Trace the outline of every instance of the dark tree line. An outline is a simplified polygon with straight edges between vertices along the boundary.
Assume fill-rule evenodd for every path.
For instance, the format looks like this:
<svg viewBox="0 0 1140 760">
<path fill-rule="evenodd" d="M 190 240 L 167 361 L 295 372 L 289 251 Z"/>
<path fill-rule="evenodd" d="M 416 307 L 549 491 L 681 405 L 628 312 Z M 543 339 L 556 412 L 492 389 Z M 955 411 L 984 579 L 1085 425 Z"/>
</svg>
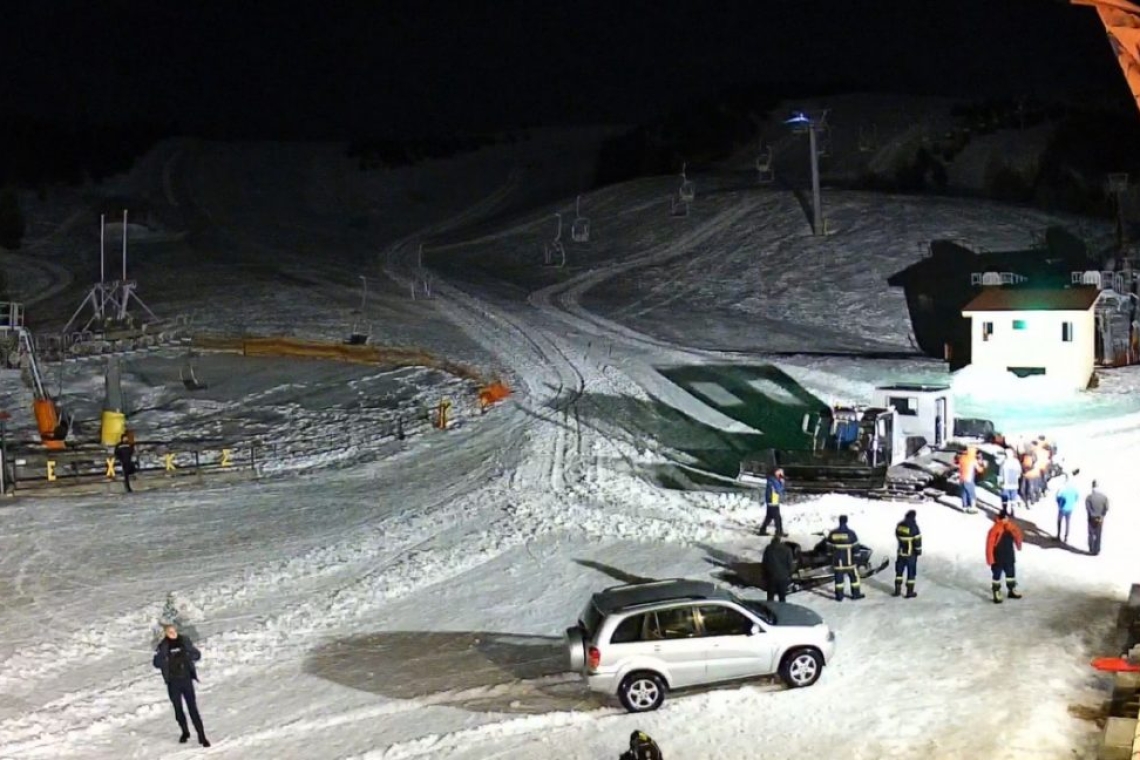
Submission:
<svg viewBox="0 0 1140 760">
<path fill-rule="evenodd" d="M 95 182 L 128 170 L 136 158 L 143 154 L 161 139 L 175 133 L 173 125 L 136 122 L 113 124 L 90 124 L 8 116 L 0 119 L 0 186 L 15 186 L 27 188 L 40 188 L 57 184 L 77 185 L 89 180 Z"/>
</svg>

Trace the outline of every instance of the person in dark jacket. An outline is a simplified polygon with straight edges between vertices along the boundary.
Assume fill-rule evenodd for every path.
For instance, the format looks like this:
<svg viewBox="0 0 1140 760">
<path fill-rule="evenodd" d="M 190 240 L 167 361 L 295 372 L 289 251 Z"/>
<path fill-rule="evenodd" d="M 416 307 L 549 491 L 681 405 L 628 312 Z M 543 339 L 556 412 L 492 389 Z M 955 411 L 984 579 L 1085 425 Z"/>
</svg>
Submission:
<svg viewBox="0 0 1140 760">
<path fill-rule="evenodd" d="M 917 596 L 915 587 L 917 572 L 917 561 L 922 552 L 922 536 L 916 520 L 916 511 L 912 509 L 905 513 L 904 519 L 897 524 L 896 529 L 897 551 L 895 567 L 896 575 L 893 595 L 897 597 L 901 596 L 905 573 L 906 598 L 913 598 Z"/>
<path fill-rule="evenodd" d="M 182 702 L 185 701 L 186 709 L 197 733 L 199 743 L 204 747 L 209 747 L 210 743 L 207 739 L 197 705 L 193 681 L 198 680 L 194 663 L 200 659 L 200 653 L 187 636 L 181 635 L 174 624 L 167 624 L 163 627 L 164 637 L 157 647 L 153 660 L 154 667 L 160 669 L 167 687 L 168 696 L 174 708 L 176 720 L 181 729 L 180 743 L 185 743 L 190 737 Z"/>
<path fill-rule="evenodd" d="M 862 599 L 864 595 L 861 591 L 859 575 L 855 566 L 854 553 L 858 538 L 855 532 L 848 527 L 848 519 L 846 515 L 840 515 L 838 526 L 828 534 L 827 542 L 832 552 L 832 568 L 834 576 L 836 601 L 842 601 L 844 597 L 844 588 L 845 578 L 850 584 L 850 595 L 853 600 Z"/>
<path fill-rule="evenodd" d="M 619 760 L 663 760 L 663 756 L 656 742 L 644 732 L 635 730 L 631 734 L 630 738 L 629 749 L 620 755 Z"/>
<path fill-rule="evenodd" d="M 126 492 L 132 492 L 130 477 L 136 470 L 134 459 L 134 447 L 133 440 L 125 431 L 114 450 L 114 457 L 118 462 L 123 474 Z"/>
<path fill-rule="evenodd" d="M 784 470 L 777 468 L 771 477 L 766 478 L 766 485 L 764 498 L 766 510 L 764 519 L 761 524 L 759 531 L 760 535 L 767 535 L 767 527 L 773 521 L 775 525 L 775 535 L 779 536 L 784 535 L 780 508 L 784 498 L 785 490 L 785 479 Z"/>
<path fill-rule="evenodd" d="M 992 570 L 992 597 L 995 604 L 1002 603 L 1001 588 L 1002 575 L 1004 575 L 1009 599 L 1021 599 L 1021 595 L 1017 590 L 1017 583 L 1015 570 L 1016 552 L 1021 549 L 1023 537 L 1021 530 L 1012 520 L 1007 510 L 1002 509 L 987 535 L 986 552 L 986 559 Z"/>
<path fill-rule="evenodd" d="M 1093 480 L 1091 486 L 1091 492 L 1086 498 L 1085 503 L 1088 521 L 1088 548 L 1091 555 L 1100 555 L 1103 523 L 1109 507 L 1109 499 L 1103 492 L 1099 490 L 1097 481 Z"/>
<path fill-rule="evenodd" d="M 782 541 L 781 537 L 778 532 L 763 552 L 762 564 L 767 592 L 767 600 L 772 601 L 777 597 L 779 602 L 785 602 L 794 570 L 794 560 L 790 547 Z"/>
</svg>

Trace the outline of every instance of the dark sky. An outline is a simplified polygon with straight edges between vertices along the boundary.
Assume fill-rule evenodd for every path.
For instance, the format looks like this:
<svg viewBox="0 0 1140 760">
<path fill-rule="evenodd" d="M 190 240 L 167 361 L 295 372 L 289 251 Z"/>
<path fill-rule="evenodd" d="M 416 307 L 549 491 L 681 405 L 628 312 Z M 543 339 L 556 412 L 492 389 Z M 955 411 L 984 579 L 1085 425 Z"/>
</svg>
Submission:
<svg viewBox="0 0 1140 760">
<path fill-rule="evenodd" d="M 527 123 L 637 121 L 674 104 L 736 84 L 751 82 L 849 82 L 869 89 L 962 95 L 1049 94 L 1075 88 L 1126 89 L 1094 11 L 1055 0 L 705 0 L 701 2 L 616 0 L 329 1 L 324 3 L 88 0 L 10 0 L 0 25 L 0 110 L 93 119 L 144 116 L 178 123 L 186 132 L 256 136 L 339 136 L 363 130 L 401 134 L 458 129 L 490 129 Z"/>
</svg>

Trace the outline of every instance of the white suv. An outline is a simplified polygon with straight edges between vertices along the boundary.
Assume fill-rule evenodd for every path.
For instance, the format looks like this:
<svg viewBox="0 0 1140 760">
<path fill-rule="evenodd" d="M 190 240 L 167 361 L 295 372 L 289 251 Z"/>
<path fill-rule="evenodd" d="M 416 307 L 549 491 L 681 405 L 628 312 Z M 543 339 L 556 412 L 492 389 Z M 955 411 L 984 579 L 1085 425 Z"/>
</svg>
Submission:
<svg viewBox="0 0 1140 760">
<path fill-rule="evenodd" d="M 668 690 L 778 674 L 792 688 L 814 685 L 834 653 L 835 635 L 816 613 L 796 604 L 743 600 L 709 582 L 677 579 L 612 587 L 593 595 L 576 625 L 565 632 L 571 670 L 582 673 L 591 691 L 615 694 L 629 712 L 655 711 L 662 703 Z"/>
</svg>

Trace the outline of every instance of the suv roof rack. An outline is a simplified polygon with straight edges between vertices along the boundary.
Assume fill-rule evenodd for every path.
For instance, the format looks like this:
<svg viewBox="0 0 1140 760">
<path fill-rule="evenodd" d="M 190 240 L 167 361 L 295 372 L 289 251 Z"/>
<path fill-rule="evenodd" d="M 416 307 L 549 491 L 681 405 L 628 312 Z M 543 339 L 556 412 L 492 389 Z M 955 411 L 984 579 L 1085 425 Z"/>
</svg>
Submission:
<svg viewBox="0 0 1140 760">
<path fill-rule="evenodd" d="M 627 584 L 610 587 L 594 595 L 594 604 L 603 615 L 619 610 L 635 606 L 675 600 L 694 599 L 718 599 L 732 598 L 732 594 L 710 582 L 680 578 L 676 578 L 640 583 Z"/>
</svg>

